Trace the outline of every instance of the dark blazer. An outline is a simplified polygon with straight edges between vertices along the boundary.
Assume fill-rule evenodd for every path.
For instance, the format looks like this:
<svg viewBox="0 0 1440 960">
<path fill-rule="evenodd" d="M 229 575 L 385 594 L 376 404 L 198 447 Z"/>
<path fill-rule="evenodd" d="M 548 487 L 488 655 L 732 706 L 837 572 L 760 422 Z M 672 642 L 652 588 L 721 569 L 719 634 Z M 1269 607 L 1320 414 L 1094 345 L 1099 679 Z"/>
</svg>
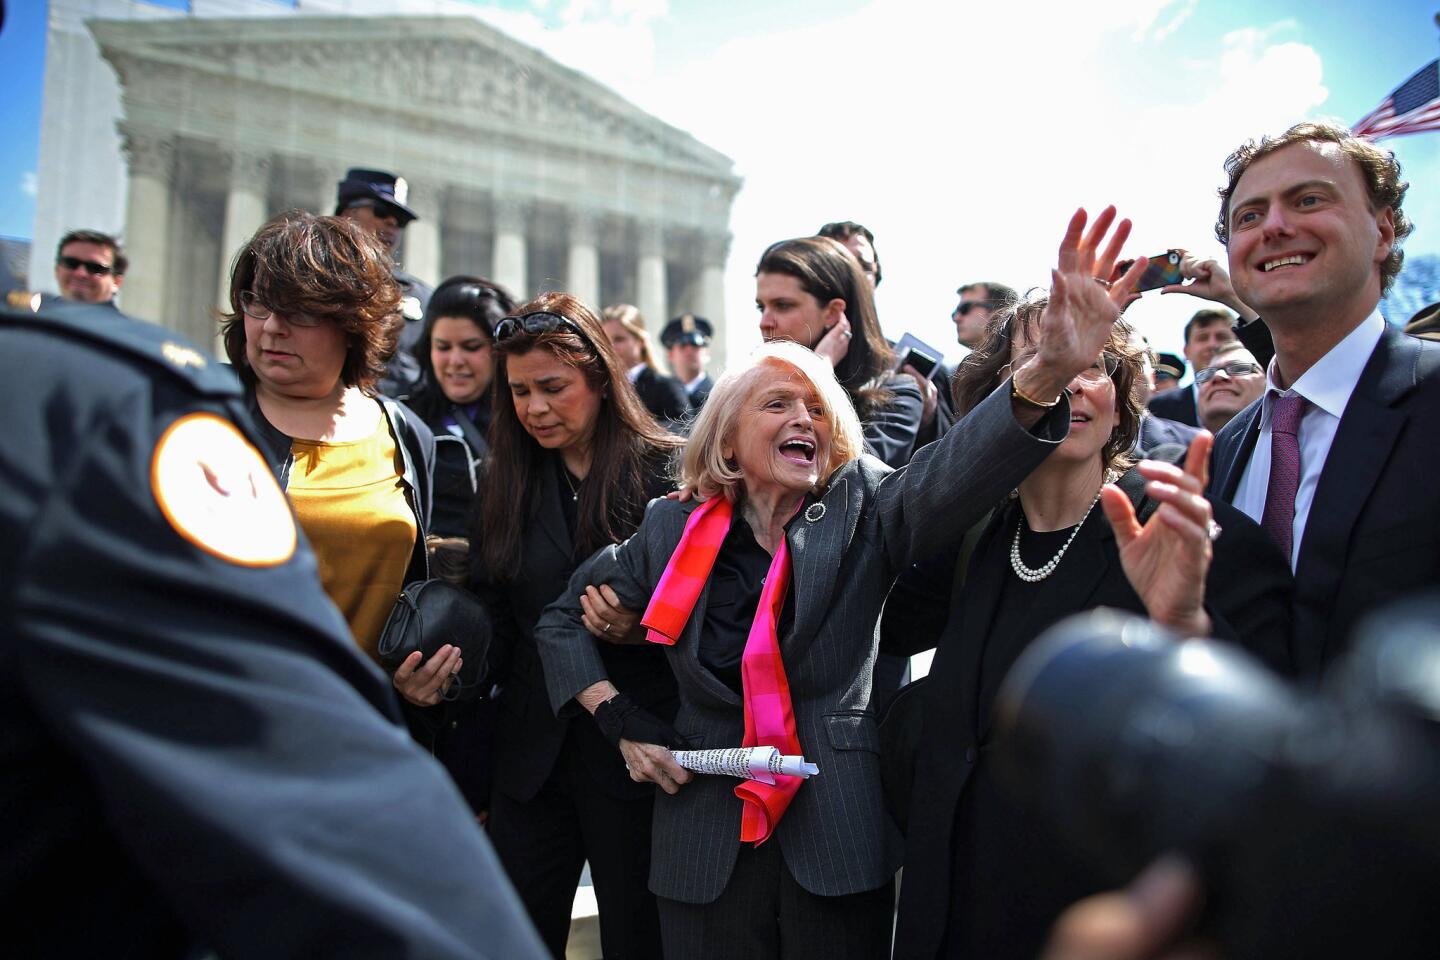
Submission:
<svg viewBox="0 0 1440 960">
<path fill-rule="evenodd" d="M 1198 428 L 1190 427 L 1159 416 L 1148 410 L 1142 417 L 1136 451 L 1143 456 L 1163 445 L 1176 445 L 1187 448 L 1198 432 Z"/>
<path fill-rule="evenodd" d="M 687 390 L 688 399 L 692 412 L 698 413 L 703 406 L 714 386 L 714 380 L 708 374 L 691 390 Z"/>
<path fill-rule="evenodd" d="M 522 557 L 512 579 L 493 580 L 478 564 L 473 564 L 471 587 L 490 611 L 494 625 L 491 659 L 499 672 L 500 691 L 493 745 L 493 787 L 522 802 L 532 799 L 552 772 L 568 730 L 573 724 L 588 770 L 604 791 L 617 798 L 646 795 L 649 788 L 631 781 L 619 753 L 604 739 L 590 716 L 557 718 L 549 705 L 544 674 L 533 636 L 543 608 L 566 593 L 568 580 L 575 569 L 574 546 L 561 510 L 559 480 L 548 462 L 538 473 L 521 544 Z M 650 646 L 605 644 L 598 654 L 608 670 L 638 702 L 662 716 L 672 716 L 675 708 L 675 682 L 661 650 Z"/>
<path fill-rule="evenodd" d="M 1435 425 L 1440 422 L 1440 344 L 1419 340 L 1387 325 L 1355 388 L 1340 423 L 1315 492 L 1296 566 L 1293 605 L 1297 666 L 1304 675 L 1316 676 L 1350 647 L 1352 629 L 1364 614 L 1400 597 L 1440 584 L 1440 489 L 1433 481 L 1440 473 L 1440 445 L 1435 438 Z M 1263 398 L 1237 415 L 1218 435 L 1213 454 L 1212 495 L 1231 501 L 1260 434 Z"/>
<path fill-rule="evenodd" d="M 1193 427 L 1200 427 L 1193 386 L 1187 384 L 1151 397 L 1148 408 L 1154 416 L 1173 421 Z"/>
<path fill-rule="evenodd" d="M 647 365 L 632 383 L 643 403 L 660 424 L 668 427 L 684 423 L 691 409 L 691 405 L 683 385 L 676 379 L 660 374 Z"/>
<path fill-rule="evenodd" d="M 180 418 L 199 413 L 222 419 L 263 450 L 236 377 L 173 331 L 132 321 L 111 308 L 57 304 L 38 315 L 0 309 L 0 353 L 8 362 L 0 393 L 6 419 L 5 454 L 0 460 L 0 577 L 6 599 L 0 610 L 0 649 L 7 663 L 0 709 L 6 776 L 0 790 L 0 868 L 8 911 L 26 919 L 0 935 L 5 956 L 261 957 L 364 956 L 537 958 L 545 956 L 485 838 L 443 774 L 403 733 L 391 683 L 355 646 L 344 620 L 319 586 L 315 556 L 283 505 L 257 515 L 295 534 L 294 554 L 271 563 L 234 563 L 182 536 L 162 512 L 150 482 L 155 447 Z M 247 531 L 264 532 L 239 491 L 233 499 Z M 194 449 L 195 482 L 207 453 Z M 75 897 L 84 902 L 86 918 L 76 922 Z"/>
<path fill-rule="evenodd" d="M 799 740 L 822 773 L 802 786 L 773 836 L 795 881 L 816 895 L 836 896 L 876 889 L 891 880 L 896 864 L 892 827 L 882 801 L 878 757 L 878 729 L 870 707 L 870 678 L 877 649 L 876 622 L 897 571 L 959 538 L 985 510 L 1048 455 L 1068 431 L 1069 403 L 1062 403 L 1029 433 L 1014 421 L 1008 380 L 945 437 L 918 453 L 905 470 L 895 472 L 865 455 L 836 470 L 819 501 L 788 527 L 796 616 L 781 642 Z M 627 606 L 645 606 L 675 548 L 694 504 L 653 501 L 637 534 L 622 545 L 605 548 L 577 571 L 568 594 L 546 611 L 536 631 L 554 709 L 565 716 L 580 710 L 573 696 L 610 675 L 601 650 L 580 624 L 575 588 L 586 582 L 608 582 Z M 672 796 L 656 791 L 650 890 L 666 898 L 694 904 L 712 903 L 728 885 L 739 847 L 741 807 L 728 777 L 699 777 Z M 664 648 L 679 682 L 681 707 L 674 726 L 693 748 L 735 747 L 743 741 L 742 698 L 701 664 L 697 651 L 710 588 L 707 584 L 676 646 Z"/>
<path fill-rule="evenodd" d="M 891 395 L 889 401 L 861 414 L 861 423 L 867 451 L 889 466 L 898 468 L 907 464 L 917 448 L 917 441 L 923 409 L 923 401 L 919 389 L 911 378 L 905 375 L 890 375 L 885 380 L 885 387 Z"/>
<path fill-rule="evenodd" d="M 977 543 L 963 585 L 949 596 L 951 611 L 925 686 L 915 691 L 922 697 L 923 731 L 911 796 L 895 950 L 897 960 L 938 956 L 953 912 L 965 911 L 967 920 L 992 930 L 1007 918 L 982 916 L 977 904 L 952 904 L 952 844 L 960 843 L 987 864 L 1007 855 L 1014 858 L 1014 870 L 992 879 L 1014 891 L 1012 919 L 1029 911 L 1033 924 L 1016 924 L 1013 956 L 1036 956 L 1054 915 L 1034 916 L 1053 904 L 1056 915 L 1069 898 L 1102 889 L 1103 879 L 1057 848 L 1053 862 L 1026 862 L 1023 851 L 983 850 L 987 835 L 953 837 L 957 808 L 976 771 L 988 764 L 990 719 L 980 700 L 983 658 L 1005 579 L 1012 575 L 1008 555 L 1019 514 L 1013 501 L 995 515 Z M 1222 528 L 1207 581 L 1206 605 L 1219 638 L 1240 641 L 1274 667 L 1288 668 L 1288 607 L 1289 571 L 1280 554 L 1255 524 L 1226 503 L 1215 503 L 1215 517 Z M 1036 634 L 1071 613 L 1103 606 L 1145 614 L 1144 606 L 1124 574 L 1112 529 L 1097 507 L 1050 580 Z M 981 827 L 995 816 L 993 787 L 986 782 L 976 817 Z M 1121 481 L 1138 506 L 1144 500 L 1138 473 L 1133 472 Z M 1037 816 L 1035 830 L 1045 830 Z"/>
</svg>

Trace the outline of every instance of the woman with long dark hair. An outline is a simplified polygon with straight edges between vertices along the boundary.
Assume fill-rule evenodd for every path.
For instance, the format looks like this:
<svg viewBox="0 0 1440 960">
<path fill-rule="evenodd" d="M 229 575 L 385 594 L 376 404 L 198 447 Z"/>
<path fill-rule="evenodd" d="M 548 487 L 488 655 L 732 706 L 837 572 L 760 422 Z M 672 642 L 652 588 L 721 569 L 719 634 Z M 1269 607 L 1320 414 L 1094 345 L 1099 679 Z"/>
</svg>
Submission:
<svg viewBox="0 0 1440 960">
<path fill-rule="evenodd" d="M 661 430 L 641 402 L 593 311 L 571 296 L 546 293 L 500 322 L 495 331 L 495 402 L 490 433 L 491 446 L 471 553 L 471 585 L 487 604 L 495 623 L 494 659 L 501 687 L 495 736 L 490 827 L 496 849 L 548 948 L 563 957 L 573 897 L 583 864 L 588 860 L 598 902 L 602 945 L 607 956 L 660 956 L 656 902 L 647 888 L 653 791 L 630 780 L 623 761 L 589 716 L 555 717 L 532 633 L 544 607 L 565 593 L 568 578 L 580 561 L 635 532 L 649 500 L 668 492 L 667 463 L 681 441 Z M 647 644 L 625 644 L 638 615 L 625 610 L 626 618 L 588 624 L 601 639 L 609 669 L 630 678 L 636 701 L 657 718 L 672 718 L 676 707 L 676 684 L 663 655 Z"/>
<path fill-rule="evenodd" d="M 756 301 L 764 340 L 788 339 L 809 347 L 832 364 L 836 378 L 845 389 L 861 421 L 867 451 L 897 469 L 912 457 L 923 413 L 923 399 L 911 378 L 895 373 L 896 357 L 879 326 L 870 285 L 854 256 L 838 242 L 826 237 L 804 237 L 775 243 L 764 252 L 756 268 Z"/>
<path fill-rule="evenodd" d="M 441 283 L 429 301 L 423 331 L 413 351 L 422 372 L 422 385 L 405 401 L 436 435 L 436 459 L 431 533 L 445 538 L 467 537 L 473 516 L 481 465 L 489 453 L 487 434 L 491 418 L 494 365 L 493 340 L 495 325 L 515 309 L 515 302 L 504 288 L 476 276 L 455 276 Z"/>
</svg>

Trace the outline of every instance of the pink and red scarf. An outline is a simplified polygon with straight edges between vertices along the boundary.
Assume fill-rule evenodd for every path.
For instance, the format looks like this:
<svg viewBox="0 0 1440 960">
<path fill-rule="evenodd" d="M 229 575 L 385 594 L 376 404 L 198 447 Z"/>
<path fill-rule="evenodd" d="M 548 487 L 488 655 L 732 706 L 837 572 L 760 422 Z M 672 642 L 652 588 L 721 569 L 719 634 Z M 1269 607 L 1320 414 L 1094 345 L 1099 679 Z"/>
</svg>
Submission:
<svg viewBox="0 0 1440 960">
<path fill-rule="evenodd" d="M 791 577 L 789 546 L 783 538 L 770 565 L 742 658 L 741 668 L 744 714 L 744 746 L 776 746 L 782 754 L 801 755 L 789 687 L 779 648 L 778 624 Z M 692 513 L 642 619 L 650 641 L 671 646 L 678 640 L 702 591 L 730 527 L 734 506 L 728 499 L 718 495 L 704 502 Z M 775 785 L 745 780 L 734 791 L 743 803 L 741 841 L 760 844 L 770 837 L 804 779 L 777 774 Z"/>
</svg>

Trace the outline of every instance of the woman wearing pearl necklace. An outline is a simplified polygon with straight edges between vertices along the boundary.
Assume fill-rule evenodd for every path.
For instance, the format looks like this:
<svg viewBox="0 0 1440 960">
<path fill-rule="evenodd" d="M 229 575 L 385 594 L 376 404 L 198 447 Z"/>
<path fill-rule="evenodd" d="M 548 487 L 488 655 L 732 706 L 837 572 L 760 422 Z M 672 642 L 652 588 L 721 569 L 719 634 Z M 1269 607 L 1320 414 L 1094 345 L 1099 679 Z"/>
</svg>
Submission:
<svg viewBox="0 0 1440 960">
<path fill-rule="evenodd" d="M 1149 461 L 1135 466 L 1132 455 L 1142 408 L 1134 388 L 1142 365 L 1120 320 L 1105 349 L 1068 387 L 1071 416 L 1069 437 L 991 515 L 969 553 L 963 575 L 944 569 L 937 589 L 905 589 L 904 604 L 932 591 L 950 608 L 912 614 L 947 620 L 925 688 L 917 689 L 925 724 L 911 794 L 895 957 L 1032 957 L 1038 955 L 1050 924 L 1067 904 L 1125 878 L 1106 877 L 1064 849 L 1039 818 L 1004 794 L 993 780 L 992 715 L 996 689 L 1014 661 L 1043 630 L 1072 613 L 1102 605 L 1142 613 L 1184 635 L 1210 636 L 1241 643 L 1279 669 L 1289 669 L 1288 565 L 1253 522 L 1225 503 L 1211 503 L 1202 496 L 1211 437 L 1202 433 L 1179 466 Z M 967 358 L 956 378 L 957 407 L 966 410 L 1026 361 L 1045 314 L 1047 299 L 1035 296 L 993 320 L 988 342 Z M 1045 406 L 1056 397 L 1026 398 Z"/>
</svg>

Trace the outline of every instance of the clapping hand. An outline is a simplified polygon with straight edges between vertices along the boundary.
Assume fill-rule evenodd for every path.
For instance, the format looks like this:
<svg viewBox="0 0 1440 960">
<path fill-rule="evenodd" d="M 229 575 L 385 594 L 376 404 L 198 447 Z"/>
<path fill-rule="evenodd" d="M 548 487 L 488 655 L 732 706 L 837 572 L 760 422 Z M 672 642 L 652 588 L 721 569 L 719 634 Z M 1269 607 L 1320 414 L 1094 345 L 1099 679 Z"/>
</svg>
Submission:
<svg viewBox="0 0 1440 960">
<path fill-rule="evenodd" d="M 1049 301 L 1039 321 L 1034 356 L 1015 373 L 1017 387 L 1027 396 L 1043 400 L 1059 396 L 1073 377 L 1094 363 L 1108 341 L 1112 328 L 1149 261 L 1140 256 L 1113 284 L 1103 280 L 1110 275 L 1132 225 L 1128 219 L 1115 224 L 1116 210 L 1112 205 L 1101 212 L 1087 232 L 1087 212 L 1081 208 L 1072 216 L 1059 249 L 1058 265 L 1052 272 L 1052 284 Z M 1113 224 L 1116 230 L 1105 242 Z"/>
<path fill-rule="evenodd" d="M 1137 467 L 1146 480 L 1146 494 L 1161 504 L 1142 527 L 1128 496 L 1113 484 L 1102 489 L 1102 506 L 1117 538 L 1122 564 L 1128 580 L 1142 600 L 1152 620 L 1190 636 L 1209 636 L 1212 624 L 1203 607 L 1205 584 L 1212 556 L 1212 538 L 1220 532 L 1212 518 L 1212 507 L 1204 495 L 1213 436 L 1204 430 L 1191 442 L 1183 470 L 1165 462 L 1144 461 Z"/>
</svg>

